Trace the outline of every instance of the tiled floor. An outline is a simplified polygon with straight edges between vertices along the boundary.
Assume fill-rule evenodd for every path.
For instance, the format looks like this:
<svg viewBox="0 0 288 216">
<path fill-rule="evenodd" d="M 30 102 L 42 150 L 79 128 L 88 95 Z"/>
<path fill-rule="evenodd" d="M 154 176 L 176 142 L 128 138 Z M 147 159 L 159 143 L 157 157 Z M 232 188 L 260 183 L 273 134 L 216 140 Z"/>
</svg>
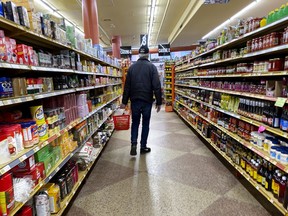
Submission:
<svg viewBox="0 0 288 216">
<path fill-rule="evenodd" d="M 151 153 L 143 155 L 138 154 L 135 158 L 129 155 L 130 147 L 130 131 L 115 131 L 110 141 L 83 188 L 66 215 L 73 216 L 113 216 L 186 216 L 239 216 L 263 216 L 270 215 L 233 175 L 179 118 L 175 113 L 166 113 L 162 111 L 157 114 L 153 109 L 152 113 L 151 126 L 148 144 L 152 149 Z"/>
</svg>

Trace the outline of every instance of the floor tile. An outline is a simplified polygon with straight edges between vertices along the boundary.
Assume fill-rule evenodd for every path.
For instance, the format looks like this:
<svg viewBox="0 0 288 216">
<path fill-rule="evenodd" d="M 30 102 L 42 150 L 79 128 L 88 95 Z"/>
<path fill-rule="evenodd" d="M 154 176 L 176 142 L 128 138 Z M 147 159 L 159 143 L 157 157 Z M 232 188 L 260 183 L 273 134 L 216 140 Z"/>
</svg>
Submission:
<svg viewBox="0 0 288 216">
<path fill-rule="evenodd" d="M 270 214 L 261 206 L 257 206 L 233 200 L 226 198 L 221 198 L 216 201 L 205 210 L 198 215 L 199 216 L 226 216 L 224 215 L 231 216 L 270 216 Z"/>
<path fill-rule="evenodd" d="M 125 140 L 113 137 L 111 137 L 108 144 L 106 145 L 104 153 L 105 152 L 107 152 L 115 150 L 120 148 L 127 147 L 127 145 L 130 145 L 130 142 L 125 141 Z"/>
<path fill-rule="evenodd" d="M 247 203 L 253 205 L 260 206 L 261 204 L 254 198 L 252 194 L 247 191 L 245 187 L 240 183 L 239 183 L 235 186 L 223 196 L 227 198 L 234 200 L 233 199 L 238 201 L 241 202 Z"/>
<path fill-rule="evenodd" d="M 206 146 L 202 143 L 203 146 L 198 147 L 196 150 L 191 151 L 191 153 L 196 155 L 208 157 L 215 157 L 215 155 L 209 150 L 207 146 Z"/>
<path fill-rule="evenodd" d="M 134 157 L 130 156 L 130 146 L 127 146 L 127 147 L 119 149 L 106 153 L 102 155 L 102 159 L 108 161 L 118 164 L 122 166 L 128 167 L 134 170 L 135 171 L 149 171 L 153 170 L 158 166 L 185 154 L 184 152 L 180 151 L 171 150 L 169 149 L 156 146 L 151 146 L 152 150 L 150 153 L 146 154 L 143 155 L 139 154 L 139 146 L 137 150 L 138 151 L 138 155 Z"/>
<path fill-rule="evenodd" d="M 182 123 L 176 123 L 168 122 L 165 124 L 161 123 L 163 122 L 155 123 L 153 122 L 150 126 L 151 131 L 156 130 L 158 130 L 170 132 L 177 132 L 178 130 L 182 130 L 188 127 Z"/>
<path fill-rule="evenodd" d="M 197 137 L 195 137 L 190 135 L 186 135 L 174 133 L 172 133 L 165 136 L 159 137 L 161 138 L 154 139 L 151 146 L 159 146 L 164 148 L 168 148 L 172 150 L 174 150 L 186 152 L 190 152 L 204 145 L 203 144 Z"/>
<path fill-rule="evenodd" d="M 187 153 L 184 155 L 159 166 L 156 170 L 152 170 L 152 173 L 162 176 L 187 185 L 218 194 L 222 194 L 228 191 L 238 183 L 236 179 L 220 161 L 216 158 L 211 158 Z"/>
<path fill-rule="evenodd" d="M 109 161 L 101 160 L 99 160 L 96 164 L 94 168 L 81 191 L 79 195 L 80 196 L 86 195 L 102 189 L 110 185 L 111 185 L 128 178 L 134 175 L 135 173 L 134 169 L 129 169 L 128 167 L 113 163 Z"/>
<path fill-rule="evenodd" d="M 112 185 L 94 193 L 76 200 L 74 204 L 79 208 L 85 209 L 90 214 L 102 216 L 111 215 L 143 216 L 162 215 L 173 216 L 177 215 L 186 216 L 195 216 L 199 213 L 204 210 L 220 197 L 212 193 L 188 186 L 159 177 L 145 174 L 147 173 L 142 173 L 137 175 L 113 185 Z"/>
</svg>

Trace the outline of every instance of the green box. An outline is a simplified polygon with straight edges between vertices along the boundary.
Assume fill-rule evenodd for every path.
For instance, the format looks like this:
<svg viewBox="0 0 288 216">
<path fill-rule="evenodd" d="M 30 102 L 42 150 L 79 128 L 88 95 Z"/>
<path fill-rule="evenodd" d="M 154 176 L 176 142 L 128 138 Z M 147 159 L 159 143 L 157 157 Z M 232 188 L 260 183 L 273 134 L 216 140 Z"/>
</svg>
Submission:
<svg viewBox="0 0 288 216">
<path fill-rule="evenodd" d="M 47 157 L 43 158 L 45 159 L 39 162 L 43 162 L 44 163 L 45 171 L 46 175 L 50 173 L 49 172 L 53 169 L 55 164 L 54 162 L 54 158 L 52 154 L 48 154 Z"/>
<path fill-rule="evenodd" d="M 53 155 L 54 159 L 54 163 L 55 165 L 62 159 L 61 150 L 60 146 L 55 146 L 55 148 L 54 146 L 51 154 Z"/>
<path fill-rule="evenodd" d="M 47 156 L 48 155 L 49 155 L 51 151 L 51 147 L 52 146 L 48 145 L 44 147 L 37 152 L 36 152 L 34 156 L 35 156 L 36 163 L 37 162 L 42 162 Z"/>
</svg>

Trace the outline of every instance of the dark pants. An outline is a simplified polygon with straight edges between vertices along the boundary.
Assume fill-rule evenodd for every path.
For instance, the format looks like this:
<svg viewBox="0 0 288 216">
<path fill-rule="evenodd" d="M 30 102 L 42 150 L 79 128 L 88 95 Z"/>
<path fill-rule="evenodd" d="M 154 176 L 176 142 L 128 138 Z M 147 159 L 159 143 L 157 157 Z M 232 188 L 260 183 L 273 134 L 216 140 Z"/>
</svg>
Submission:
<svg viewBox="0 0 288 216">
<path fill-rule="evenodd" d="M 148 139 L 150 120 L 151 114 L 152 104 L 144 101 L 138 100 L 131 102 L 132 118 L 131 137 L 131 144 L 133 145 L 137 145 L 138 135 L 138 130 L 140 122 L 141 116 L 142 114 L 142 128 L 141 139 L 140 144 L 141 142 L 141 148 L 145 148 L 147 143 L 147 137 Z"/>
</svg>

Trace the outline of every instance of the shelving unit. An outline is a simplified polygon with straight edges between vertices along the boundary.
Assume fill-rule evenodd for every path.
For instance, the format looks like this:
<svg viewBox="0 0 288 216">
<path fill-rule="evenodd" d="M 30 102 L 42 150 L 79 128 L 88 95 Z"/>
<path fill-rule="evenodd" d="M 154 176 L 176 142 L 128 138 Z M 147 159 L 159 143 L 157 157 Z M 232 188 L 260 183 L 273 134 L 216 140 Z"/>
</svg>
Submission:
<svg viewBox="0 0 288 216">
<path fill-rule="evenodd" d="M 165 72 L 164 77 L 164 85 L 165 109 L 166 112 L 170 112 L 173 111 L 173 107 L 172 105 L 175 97 L 174 92 L 174 82 L 175 84 L 174 77 L 174 72 L 175 66 L 174 68 L 174 63 L 170 62 L 165 62 L 165 66 L 164 71 Z"/>
<path fill-rule="evenodd" d="M 50 51 L 65 49 L 79 54 L 82 60 L 87 60 L 95 62 L 96 65 L 106 66 L 114 69 L 113 72 L 107 70 L 107 73 L 81 71 L 70 69 L 53 68 L 49 67 L 23 65 L 4 62 L 0 62 L 0 69 L 2 73 L 9 72 L 6 76 L 10 76 L 27 73 L 42 76 L 41 74 L 51 74 L 51 76 L 66 75 L 83 75 L 99 77 L 116 78 L 120 79 L 124 77 L 119 71 L 123 70 L 118 66 L 100 59 L 93 55 L 89 54 L 65 44 L 62 44 L 57 41 L 42 35 L 36 33 L 7 19 L 0 17 L 0 21 L 1 29 L 5 31 L 5 35 L 14 39 L 18 42 L 24 43 L 35 47 Z M 110 104 L 113 103 L 120 98 L 120 92 L 113 92 L 102 95 L 110 97 L 104 100 L 106 101 L 100 103 L 87 115 L 82 118 L 76 119 L 59 132 L 49 137 L 45 142 L 40 142 L 32 147 L 25 149 L 14 156 L 6 163 L 0 165 L 0 176 L 1 176 L 10 171 L 16 166 L 42 149 L 46 146 L 50 144 L 65 133 L 69 131 Z M 26 103 L 57 96 L 80 92 L 87 92 L 91 90 L 123 85 L 122 83 L 115 79 L 111 83 L 65 89 L 63 90 L 55 90 L 51 92 L 46 92 L 21 96 L 17 97 L 0 98 L 0 108 L 7 108 L 7 106 L 25 106 Z M 41 189 L 41 187 L 48 183 L 60 170 L 83 146 L 97 131 L 108 119 L 113 113 L 113 111 L 89 134 L 87 136 L 83 143 L 55 164 L 49 173 L 46 173 L 46 177 L 37 184 L 26 201 L 22 203 L 16 202 L 14 207 L 9 214 L 9 216 L 16 215 L 19 210 Z M 80 173 L 79 180 L 72 191 L 62 204 L 62 210 L 56 215 L 61 215 L 73 197 L 76 191 L 79 187 L 92 167 L 96 160 L 90 164 L 86 170 Z M 98 157 L 105 146 L 101 146 L 97 155 Z"/>
<path fill-rule="evenodd" d="M 212 142 L 210 138 L 205 136 L 201 130 L 186 118 L 181 112 L 186 112 L 200 119 L 212 127 L 220 131 L 226 135 L 244 148 L 266 161 L 272 164 L 284 173 L 288 174 L 288 164 L 271 157 L 270 152 L 265 151 L 258 146 L 241 137 L 227 128 L 220 126 L 218 122 L 212 121 L 209 115 L 210 111 L 207 111 L 208 116 L 203 114 L 203 110 L 207 109 L 221 113 L 228 117 L 228 119 L 235 118 L 258 128 L 263 126 L 267 133 L 280 138 L 284 140 L 288 140 L 288 133 L 279 128 L 275 128 L 253 118 L 252 115 L 246 116 L 234 109 L 223 109 L 221 104 L 218 106 L 212 104 L 214 93 L 219 93 L 221 95 L 235 96 L 232 98 L 243 98 L 251 100 L 256 99 L 260 101 L 273 103 L 284 96 L 277 95 L 273 97 L 246 91 L 239 91 L 221 86 L 221 88 L 211 88 L 210 81 L 226 81 L 233 84 L 237 82 L 254 80 L 258 78 L 269 80 L 278 80 L 288 76 L 288 72 L 283 70 L 264 72 L 236 73 L 230 74 L 222 72 L 218 74 L 211 69 L 222 67 L 234 66 L 238 63 L 252 63 L 255 61 L 264 61 L 268 59 L 279 57 L 284 58 L 288 50 L 288 45 L 284 44 L 258 51 L 243 54 L 235 57 L 218 60 L 213 60 L 212 55 L 217 51 L 221 52 L 226 50 L 242 48 L 246 46 L 247 41 L 260 36 L 276 31 L 281 31 L 288 26 L 288 17 L 256 30 L 236 39 L 207 51 L 199 54 L 180 62 L 176 62 L 175 71 L 175 104 L 174 108 L 182 118 L 220 154 L 230 164 L 260 192 L 273 205 L 284 215 L 288 215 L 288 212 L 278 200 L 274 198 L 272 193 L 268 191 L 254 180 L 239 165 L 235 164 L 231 158 L 217 146 Z M 202 100 L 199 94 L 204 91 L 207 97 Z M 283 103 L 287 105 L 287 96 Z M 204 83 L 204 86 L 198 83 Z"/>
<path fill-rule="evenodd" d="M 204 136 L 200 130 L 183 116 L 181 114 L 178 110 L 175 110 L 181 118 L 191 126 L 202 138 L 206 140 L 206 142 L 210 144 L 224 159 L 242 175 L 249 183 L 253 186 L 269 201 L 279 210 L 282 214 L 287 215 L 287 210 L 279 203 L 277 199 L 274 198 L 272 194 L 266 191 L 265 188 L 260 185 L 245 172 L 244 171 L 241 167 L 233 162 L 230 157 L 229 157 L 222 151 L 208 138 Z"/>
</svg>

